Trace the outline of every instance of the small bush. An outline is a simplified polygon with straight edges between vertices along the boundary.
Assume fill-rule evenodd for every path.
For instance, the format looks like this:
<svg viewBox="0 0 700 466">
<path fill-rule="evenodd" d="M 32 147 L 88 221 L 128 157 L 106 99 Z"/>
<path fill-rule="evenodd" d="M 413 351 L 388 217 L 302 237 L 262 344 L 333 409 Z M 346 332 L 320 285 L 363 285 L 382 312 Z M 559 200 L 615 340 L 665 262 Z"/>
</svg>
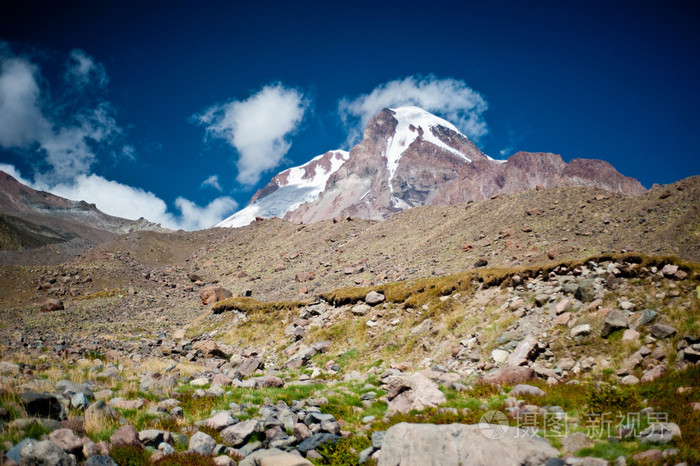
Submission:
<svg viewBox="0 0 700 466">
<path fill-rule="evenodd" d="M 641 406 L 641 398 L 634 387 L 619 387 L 612 385 L 600 383 L 597 386 L 593 385 L 589 388 L 586 399 L 588 408 L 588 412 L 594 413 L 621 412 L 631 412 L 638 411 Z"/>
<path fill-rule="evenodd" d="M 110 451 L 110 456 L 115 463 L 119 466 L 147 466 L 151 464 L 150 455 L 146 450 L 141 447 L 128 445 L 116 445 Z"/>
<path fill-rule="evenodd" d="M 216 466 L 216 464 L 211 456 L 202 455 L 196 452 L 182 452 L 165 456 L 165 457 L 153 463 L 158 466 Z"/>
</svg>

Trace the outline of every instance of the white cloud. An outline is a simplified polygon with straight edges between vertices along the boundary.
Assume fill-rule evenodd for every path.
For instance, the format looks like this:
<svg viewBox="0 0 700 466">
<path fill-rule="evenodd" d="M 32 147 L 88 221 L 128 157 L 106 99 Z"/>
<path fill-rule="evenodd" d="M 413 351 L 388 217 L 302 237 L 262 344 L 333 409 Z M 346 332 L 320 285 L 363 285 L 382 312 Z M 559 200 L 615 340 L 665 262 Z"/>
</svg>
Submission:
<svg viewBox="0 0 700 466">
<path fill-rule="evenodd" d="M 70 54 L 70 59 L 66 66 L 66 71 L 64 77 L 67 82 L 79 88 L 83 88 L 91 84 L 103 88 L 108 84 L 109 80 L 108 76 L 102 64 L 95 62 L 93 58 L 80 49 L 73 49 Z"/>
<path fill-rule="evenodd" d="M 202 182 L 201 187 L 211 187 L 219 191 L 222 191 L 222 188 L 219 182 L 219 179 L 218 175 L 212 175 Z"/>
<path fill-rule="evenodd" d="M 151 192 L 109 180 L 95 174 L 78 176 L 69 183 L 47 186 L 42 188 L 55 194 L 69 199 L 80 200 L 96 204 L 98 209 L 110 215 L 135 220 L 142 217 L 168 228 L 190 230 L 208 228 L 219 222 L 233 212 L 237 206 L 236 201 L 228 197 L 217 198 L 205 207 L 200 207 L 188 200 L 180 197 L 174 202 L 180 214 L 175 215 L 168 211 L 167 203 Z"/>
<path fill-rule="evenodd" d="M 264 86 L 259 92 L 242 101 L 232 101 L 210 107 L 201 114 L 194 116 L 194 121 L 206 127 L 207 135 L 223 139 L 237 151 L 238 157 L 236 164 L 238 170 L 237 181 L 251 186 L 259 181 L 261 174 L 278 166 L 291 146 L 288 138 L 300 125 L 308 104 L 302 93 L 294 89 L 288 88 L 280 84 Z"/>
<path fill-rule="evenodd" d="M 469 138 L 475 141 L 487 133 L 487 126 L 482 116 L 489 106 L 481 94 L 467 86 L 464 81 L 448 78 L 441 79 L 431 75 L 424 78 L 412 76 L 379 85 L 368 94 L 364 94 L 352 99 L 343 98 L 339 103 L 339 111 L 341 118 L 350 131 L 348 143 L 356 142 L 371 118 L 384 108 L 393 108 L 405 105 L 414 105 L 447 119 Z"/>
<path fill-rule="evenodd" d="M 47 93 L 42 97 L 42 87 L 48 85 L 42 78 L 36 65 L 27 59 L 13 54 L 6 43 L 0 42 L 0 148 L 19 151 L 35 162 L 42 157 L 49 169 L 33 173 L 34 181 L 24 178 L 13 164 L 0 163 L 0 169 L 24 184 L 36 189 L 48 191 L 60 196 L 96 204 L 97 208 L 108 214 L 133 220 L 143 217 L 173 229 L 194 229 L 211 227 L 233 212 L 238 204 L 230 197 L 219 197 L 203 208 L 181 197 L 175 201 L 176 214 L 169 212 L 166 202 L 151 192 L 106 179 L 90 172 L 97 159 L 98 147 L 103 151 L 111 151 L 133 159 L 135 152 L 134 146 L 117 144 L 123 131 L 116 122 L 114 108 L 99 95 L 108 81 L 104 67 L 79 49 L 71 53 L 65 77 L 72 84 L 80 87 L 81 94 L 67 92 L 69 100 L 61 101 L 60 92 Z"/>
<path fill-rule="evenodd" d="M 38 67 L 26 59 L 12 55 L 6 45 L 0 48 L 0 147 L 8 149 L 16 148 L 23 149 L 38 148 L 52 170 L 42 173 L 37 177 L 48 182 L 57 182 L 89 172 L 97 157 L 93 146 L 98 143 L 105 148 L 112 147 L 122 132 L 114 117 L 114 111 L 109 103 L 100 99 L 92 105 L 75 109 L 70 106 L 65 109 L 48 98 L 41 99 L 40 77 Z M 76 55 L 72 54 L 71 58 L 87 61 L 92 65 L 76 65 L 76 69 L 81 69 L 89 75 L 96 68 L 103 74 L 105 70 L 82 51 Z M 27 154 L 35 162 L 37 153 L 31 152 Z M 97 75 L 98 84 L 104 80 Z"/>
<path fill-rule="evenodd" d="M 176 200 L 175 204 L 181 212 L 181 217 L 180 222 L 181 228 L 188 230 L 197 230 L 211 227 L 218 223 L 231 214 L 236 209 L 238 205 L 235 200 L 228 197 L 221 197 L 214 200 L 205 207 L 200 207 L 188 200 L 181 197 Z"/>
<path fill-rule="evenodd" d="M 7 148 L 28 148 L 50 131 L 51 125 L 44 117 L 39 107 L 38 101 L 40 92 L 39 86 L 35 77 L 37 69 L 33 64 L 21 58 L 7 57 L 2 54 L 0 60 L 0 146 Z"/>
</svg>

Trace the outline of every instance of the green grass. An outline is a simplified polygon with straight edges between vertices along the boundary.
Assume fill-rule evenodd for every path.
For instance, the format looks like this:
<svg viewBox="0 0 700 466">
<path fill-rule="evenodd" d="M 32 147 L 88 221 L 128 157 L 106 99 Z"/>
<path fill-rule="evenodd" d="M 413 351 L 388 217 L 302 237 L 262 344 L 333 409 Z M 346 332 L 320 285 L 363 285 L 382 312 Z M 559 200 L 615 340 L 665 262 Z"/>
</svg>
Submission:
<svg viewBox="0 0 700 466">
<path fill-rule="evenodd" d="M 641 446 L 635 441 L 612 442 L 604 441 L 598 441 L 592 447 L 579 450 L 576 454 L 581 457 L 588 456 L 592 456 L 608 460 L 609 461 L 613 461 L 620 456 L 628 457 L 635 453 L 649 449 L 645 446 Z"/>
</svg>

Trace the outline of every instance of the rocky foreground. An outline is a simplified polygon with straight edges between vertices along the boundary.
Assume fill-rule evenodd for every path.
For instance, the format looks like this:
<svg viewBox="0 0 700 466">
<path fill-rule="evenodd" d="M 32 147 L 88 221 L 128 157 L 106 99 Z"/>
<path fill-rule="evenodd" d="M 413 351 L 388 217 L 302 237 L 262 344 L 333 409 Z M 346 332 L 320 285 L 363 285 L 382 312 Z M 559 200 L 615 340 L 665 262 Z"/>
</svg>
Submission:
<svg viewBox="0 0 700 466">
<path fill-rule="evenodd" d="M 328 291 L 294 301 L 267 302 L 235 295 L 220 284 L 199 283 L 196 272 L 185 276 L 197 297 L 196 312 L 183 307 L 166 320 L 167 310 L 148 308 L 150 288 L 46 299 L 40 308 L 6 309 L 0 331 L 2 342 L 0 413 L 5 464 L 237 464 L 246 465 L 361 464 L 399 465 L 452 464 L 698 464 L 700 460 L 700 286 L 699 265 L 668 257 L 610 254 L 584 260 L 506 269 L 477 268 L 464 273 Z M 64 286 L 89 287 L 93 278 L 70 276 Z"/>
</svg>

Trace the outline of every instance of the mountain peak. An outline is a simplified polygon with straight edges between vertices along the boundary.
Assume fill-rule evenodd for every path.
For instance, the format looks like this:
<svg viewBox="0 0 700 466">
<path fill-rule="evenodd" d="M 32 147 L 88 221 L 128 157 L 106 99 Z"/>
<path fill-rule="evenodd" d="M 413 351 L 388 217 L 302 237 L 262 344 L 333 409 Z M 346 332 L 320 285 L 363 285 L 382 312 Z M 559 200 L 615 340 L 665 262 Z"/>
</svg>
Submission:
<svg viewBox="0 0 700 466">
<path fill-rule="evenodd" d="M 567 164 L 558 154 L 518 152 L 506 161 L 493 159 L 485 154 L 450 122 L 416 106 L 402 106 L 395 108 L 385 108 L 372 118 L 365 129 L 362 141 L 347 152 L 331 151 L 315 158 L 306 164 L 285 170 L 276 176 L 252 198 L 251 204 L 216 226 L 236 227 L 246 225 L 259 217 L 284 217 L 293 222 L 310 223 L 340 216 L 349 216 L 380 220 L 408 208 L 430 204 L 454 205 L 487 198 L 497 194 L 519 192 L 537 187 L 592 186 L 626 194 L 639 194 L 646 191 L 638 181 L 621 175 L 611 165 L 599 160 L 574 160 Z"/>
</svg>

